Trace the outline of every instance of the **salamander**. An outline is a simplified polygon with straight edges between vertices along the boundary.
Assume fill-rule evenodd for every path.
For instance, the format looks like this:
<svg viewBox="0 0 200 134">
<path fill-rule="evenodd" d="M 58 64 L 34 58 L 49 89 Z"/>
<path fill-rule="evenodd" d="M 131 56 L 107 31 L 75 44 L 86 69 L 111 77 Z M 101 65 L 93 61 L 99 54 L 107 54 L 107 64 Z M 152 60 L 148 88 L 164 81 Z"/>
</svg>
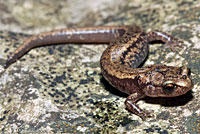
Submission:
<svg viewBox="0 0 200 134">
<path fill-rule="evenodd" d="M 160 31 L 156 31 L 146 32 L 141 28 L 137 26 L 100 26 L 96 27 L 70 28 L 55 30 L 48 32 L 41 33 L 33 36 L 24 41 L 14 52 L 6 62 L 4 66 L 5 69 L 9 67 L 9 66 L 31 49 L 35 47 L 55 44 L 68 43 L 81 44 L 86 43 L 101 44 L 103 43 L 110 44 L 105 50 L 102 55 L 100 61 L 100 65 L 102 73 L 105 79 L 114 87 L 122 92 L 126 93 L 128 96 L 125 101 L 125 105 L 128 110 L 133 113 L 144 119 L 147 117 L 151 116 L 150 112 L 140 109 L 137 103 L 138 101 L 146 96 L 153 97 L 174 97 L 182 95 L 188 92 L 193 87 L 193 83 L 190 77 L 190 69 L 185 66 L 180 67 L 176 67 L 163 65 L 151 65 L 140 68 L 137 68 L 145 59 L 148 54 L 150 42 L 155 41 L 161 41 L 168 46 L 174 50 L 174 47 L 179 44 L 180 45 L 179 39 L 175 38 L 168 34 Z"/>
</svg>

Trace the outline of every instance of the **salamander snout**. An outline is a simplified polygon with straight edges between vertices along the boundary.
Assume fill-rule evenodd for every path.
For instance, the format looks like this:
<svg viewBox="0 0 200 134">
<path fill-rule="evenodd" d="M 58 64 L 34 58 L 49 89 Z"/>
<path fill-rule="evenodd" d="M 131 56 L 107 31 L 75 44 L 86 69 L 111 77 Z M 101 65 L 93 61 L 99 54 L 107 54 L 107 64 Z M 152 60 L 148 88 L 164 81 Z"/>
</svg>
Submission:
<svg viewBox="0 0 200 134">
<path fill-rule="evenodd" d="M 188 88 L 189 91 L 193 86 L 193 83 L 191 79 L 191 70 L 185 66 L 184 66 L 180 68 L 180 72 L 181 72 L 180 76 L 181 76 L 176 83 L 178 85 L 184 88 Z"/>
<path fill-rule="evenodd" d="M 169 96 L 178 96 L 186 93 L 190 90 L 192 89 L 193 85 L 193 83 L 190 77 L 191 72 L 190 69 L 185 66 L 178 68 L 177 71 L 174 71 L 174 76 L 175 76 L 177 77 L 172 77 L 168 80 L 164 81 L 162 87 L 163 87 L 163 91 L 167 94 L 169 94 Z"/>
</svg>

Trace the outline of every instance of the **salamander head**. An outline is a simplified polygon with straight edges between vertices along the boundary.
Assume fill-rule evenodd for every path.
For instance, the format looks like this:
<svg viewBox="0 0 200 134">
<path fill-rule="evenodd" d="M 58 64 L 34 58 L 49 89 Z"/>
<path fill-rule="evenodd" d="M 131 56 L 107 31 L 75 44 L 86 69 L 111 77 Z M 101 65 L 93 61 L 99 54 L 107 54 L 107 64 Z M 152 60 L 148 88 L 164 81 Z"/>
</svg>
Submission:
<svg viewBox="0 0 200 134">
<path fill-rule="evenodd" d="M 141 88 L 143 91 L 145 95 L 152 97 L 173 97 L 182 95 L 186 93 L 190 90 L 192 89 L 193 85 L 192 81 L 190 77 L 190 69 L 184 66 L 182 67 L 176 67 L 166 66 L 154 65 L 156 66 L 151 66 L 152 68 L 153 69 L 144 75 L 146 78 L 145 85 L 143 82 L 143 87 Z"/>
</svg>

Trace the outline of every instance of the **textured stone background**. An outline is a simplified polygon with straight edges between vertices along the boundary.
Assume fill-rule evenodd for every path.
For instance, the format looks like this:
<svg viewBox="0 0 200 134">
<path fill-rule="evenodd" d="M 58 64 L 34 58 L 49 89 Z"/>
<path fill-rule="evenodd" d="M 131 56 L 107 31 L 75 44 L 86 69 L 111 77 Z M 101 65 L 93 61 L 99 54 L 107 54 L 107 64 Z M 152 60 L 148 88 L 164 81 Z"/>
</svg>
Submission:
<svg viewBox="0 0 200 134">
<path fill-rule="evenodd" d="M 178 0 L 174 1 L 148 0 L 87 0 L 28 0 L 1 0 L 0 3 L 0 104 L 0 130 L 4 133 L 91 133 L 157 133 L 162 134 L 175 133 L 199 133 L 200 129 L 200 89 L 199 85 L 200 71 L 200 2 L 193 0 Z M 106 25 L 138 25 L 142 27 L 147 31 L 158 29 L 169 33 L 184 40 L 184 48 L 177 48 L 176 53 L 169 50 L 164 51 L 162 44 L 156 44 L 150 47 L 150 53 L 145 65 L 156 64 L 164 64 L 176 66 L 187 65 L 192 71 L 192 77 L 195 85 L 191 92 L 183 96 L 164 100 L 159 102 L 161 99 L 148 98 L 139 102 L 140 107 L 150 110 L 154 110 L 154 117 L 143 121 L 138 117 L 130 113 L 125 110 L 124 101 L 126 96 L 118 92 L 105 81 L 102 77 L 99 66 L 99 59 L 106 45 L 84 45 L 80 46 L 71 44 L 65 45 L 59 45 L 36 48 L 32 50 L 11 66 L 5 72 L 3 65 L 8 56 L 28 37 L 34 34 L 60 28 L 85 26 Z"/>
</svg>

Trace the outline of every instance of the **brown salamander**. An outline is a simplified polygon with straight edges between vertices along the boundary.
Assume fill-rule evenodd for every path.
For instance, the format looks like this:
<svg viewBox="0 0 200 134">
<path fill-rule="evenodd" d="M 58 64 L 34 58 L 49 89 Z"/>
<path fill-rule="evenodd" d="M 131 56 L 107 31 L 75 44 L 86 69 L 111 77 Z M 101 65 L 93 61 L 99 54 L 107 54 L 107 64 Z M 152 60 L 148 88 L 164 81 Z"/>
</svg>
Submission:
<svg viewBox="0 0 200 134">
<path fill-rule="evenodd" d="M 71 28 L 56 30 L 49 32 L 41 33 L 37 35 L 33 36 L 29 38 L 22 44 L 18 47 L 10 58 L 5 62 L 4 68 L 7 68 L 14 62 L 22 56 L 31 49 L 38 46 L 42 46 L 51 44 L 66 43 L 75 43 L 79 44 L 84 43 L 111 43 L 103 53 L 100 60 L 100 64 L 102 73 L 105 78 L 110 84 L 118 89 L 123 92 L 129 95 L 125 102 L 126 107 L 128 110 L 144 119 L 150 115 L 149 113 L 140 109 L 136 103 L 138 100 L 144 98 L 145 96 L 156 97 L 173 97 L 185 94 L 193 87 L 193 84 L 189 72 L 190 72 L 188 68 L 184 66 L 182 67 L 176 67 L 161 65 L 152 65 L 141 68 L 137 68 L 144 60 L 148 54 L 149 42 L 159 40 L 172 47 L 172 48 L 179 43 L 178 39 L 174 38 L 166 33 L 158 31 L 154 31 L 147 33 L 143 31 L 140 27 L 132 26 L 101 26 L 97 27 Z"/>
</svg>

